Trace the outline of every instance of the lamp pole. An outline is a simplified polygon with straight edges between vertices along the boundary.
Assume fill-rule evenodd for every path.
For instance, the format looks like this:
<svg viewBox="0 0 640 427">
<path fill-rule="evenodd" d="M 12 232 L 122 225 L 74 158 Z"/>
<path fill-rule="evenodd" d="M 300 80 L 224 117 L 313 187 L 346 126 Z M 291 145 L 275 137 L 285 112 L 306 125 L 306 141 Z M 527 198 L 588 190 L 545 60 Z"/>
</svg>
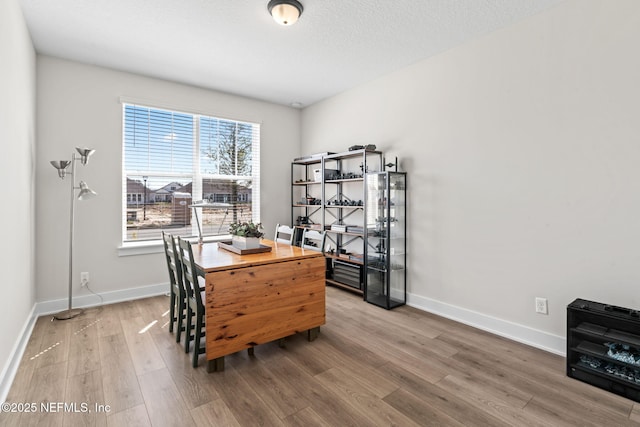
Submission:
<svg viewBox="0 0 640 427">
<path fill-rule="evenodd" d="M 71 177 L 70 184 L 71 194 L 69 236 L 69 255 L 68 266 L 69 270 L 68 277 L 68 309 L 53 316 L 58 320 L 66 320 L 77 316 L 82 313 L 83 309 L 72 309 L 72 296 L 73 274 L 74 231 L 75 217 L 75 192 L 76 188 L 75 181 L 76 176 L 75 173 L 76 154 L 73 152 L 71 163 Z"/>
<path fill-rule="evenodd" d="M 144 191 L 143 210 L 143 219 L 145 222 L 147 218 L 146 215 L 147 194 L 147 182 L 148 176 L 143 176 L 144 186 Z"/>
</svg>

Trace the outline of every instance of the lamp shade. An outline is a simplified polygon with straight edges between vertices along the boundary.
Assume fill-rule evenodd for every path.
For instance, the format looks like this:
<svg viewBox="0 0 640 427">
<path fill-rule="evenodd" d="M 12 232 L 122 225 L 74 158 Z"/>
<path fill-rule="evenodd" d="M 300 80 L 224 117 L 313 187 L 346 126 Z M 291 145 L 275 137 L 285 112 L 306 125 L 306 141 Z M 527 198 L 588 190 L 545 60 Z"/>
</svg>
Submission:
<svg viewBox="0 0 640 427">
<path fill-rule="evenodd" d="M 97 194 L 95 191 L 91 190 L 88 186 L 84 181 L 80 181 L 79 185 L 80 191 L 77 197 L 79 201 L 80 200 L 84 200 L 92 198 L 96 196 Z"/>
<path fill-rule="evenodd" d="M 80 154 L 81 158 L 81 164 L 86 165 L 88 161 L 89 156 L 90 156 L 96 151 L 93 149 L 76 147 L 77 152 Z"/>
<path fill-rule="evenodd" d="M 268 9 L 273 18 L 278 24 L 285 25 L 291 25 L 295 23 L 303 12 L 303 7 L 301 3 L 295 0 L 271 0 L 268 5 Z"/>
<path fill-rule="evenodd" d="M 60 178 L 64 178 L 67 172 L 66 173 L 66 169 L 71 163 L 71 161 L 66 160 L 63 160 L 59 161 L 50 161 L 50 162 L 54 168 L 58 169 L 58 174 Z"/>
</svg>

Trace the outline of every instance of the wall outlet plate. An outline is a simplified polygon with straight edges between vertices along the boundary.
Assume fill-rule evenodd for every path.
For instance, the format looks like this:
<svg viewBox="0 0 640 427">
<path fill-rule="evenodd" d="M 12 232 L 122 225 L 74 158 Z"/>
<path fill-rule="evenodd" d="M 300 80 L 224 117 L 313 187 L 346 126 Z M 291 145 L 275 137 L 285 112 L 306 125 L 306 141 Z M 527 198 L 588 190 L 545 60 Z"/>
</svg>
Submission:
<svg viewBox="0 0 640 427">
<path fill-rule="evenodd" d="M 536 297 L 535 300 L 535 307 L 536 313 L 544 314 L 547 315 L 548 313 L 548 302 L 546 298 Z"/>
<path fill-rule="evenodd" d="M 81 272 L 80 283 L 81 281 L 81 286 L 84 287 L 89 283 L 89 273 L 87 272 Z"/>
</svg>

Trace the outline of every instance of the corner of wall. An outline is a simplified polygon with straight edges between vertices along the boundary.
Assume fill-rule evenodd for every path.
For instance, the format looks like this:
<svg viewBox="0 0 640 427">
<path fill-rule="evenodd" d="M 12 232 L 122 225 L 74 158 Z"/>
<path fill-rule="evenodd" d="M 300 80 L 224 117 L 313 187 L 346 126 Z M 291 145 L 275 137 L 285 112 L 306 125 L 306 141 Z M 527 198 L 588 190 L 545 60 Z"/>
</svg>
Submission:
<svg viewBox="0 0 640 427">
<path fill-rule="evenodd" d="M 5 402 L 10 389 L 20 364 L 23 355 L 32 332 L 37 319 L 36 313 L 36 306 L 35 303 L 26 320 L 11 351 L 8 359 L 0 374 L 0 402 Z"/>
</svg>

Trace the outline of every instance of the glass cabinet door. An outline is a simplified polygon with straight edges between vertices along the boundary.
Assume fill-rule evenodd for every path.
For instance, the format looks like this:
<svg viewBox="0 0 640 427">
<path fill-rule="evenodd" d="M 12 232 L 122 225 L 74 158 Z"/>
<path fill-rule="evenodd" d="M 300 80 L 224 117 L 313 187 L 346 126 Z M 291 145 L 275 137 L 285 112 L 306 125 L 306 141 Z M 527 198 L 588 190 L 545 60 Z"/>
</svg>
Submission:
<svg viewBox="0 0 640 427">
<path fill-rule="evenodd" d="M 365 296 L 366 301 L 384 308 L 389 309 L 406 303 L 406 173 L 402 172 L 388 172 L 366 173 L 366 226 L 367 230 Z"/>
</svg>

